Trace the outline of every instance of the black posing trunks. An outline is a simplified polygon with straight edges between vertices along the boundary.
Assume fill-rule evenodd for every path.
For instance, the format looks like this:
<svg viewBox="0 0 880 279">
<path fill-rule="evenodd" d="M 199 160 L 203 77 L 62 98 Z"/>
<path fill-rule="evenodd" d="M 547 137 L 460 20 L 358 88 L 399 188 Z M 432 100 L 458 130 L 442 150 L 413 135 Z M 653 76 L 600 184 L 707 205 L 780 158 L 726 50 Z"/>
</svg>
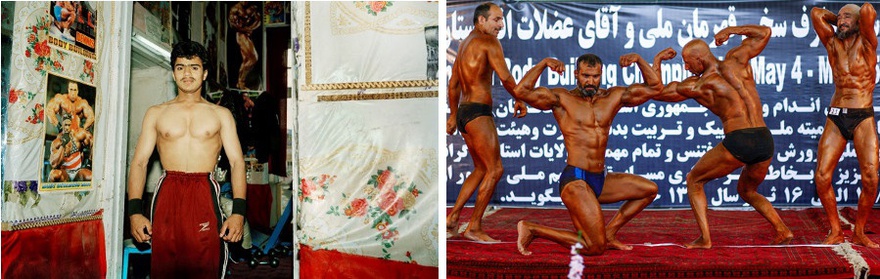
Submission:
<svg viewBox="0 0 880 279">
<path fill-rule="evenodd" d="M 874 117 L 874 112 L 873 107 L 863 108 L 846 108 L 830 107 L 828 113 L 827 118 L 835 124 L 843 137 L 847 140 L 853 140 L 854 135 L 854 131 L 865 119 Z"/>
<path fill-rule="evenodd" d="M 589 172 L 583 169 L 569 165 L 564 168 L 559 180 L 559 187 L 560 195 L 566 185 L 572 181 L 581 180 L 585 181 L 592 189 L 597 198 L 598 198 L 603 189 L 607 172 L 597 173 Z"/>
<path fill-rule="evenodd" d="M 738 160 L 748 165 L 764 161 L 771 158 L 774 154 L 774 142 L 770 130 L 766 127 L 757 127 L 753 128 L 747 128 L 734 131 L 726 134 L 722 142 L 723 146 Z"/>
<path fill-rule="evenodd" d="M 458 110 L 456 120 L 458 129 L 462 134 L 466 134 L 465 126 L 471 121 L 481 116 L 486 116 L 493 117 L 492 110 L 491 106 L 486 104 L 469 102 L 465 102 L 460 104 Z"/>
</svg>

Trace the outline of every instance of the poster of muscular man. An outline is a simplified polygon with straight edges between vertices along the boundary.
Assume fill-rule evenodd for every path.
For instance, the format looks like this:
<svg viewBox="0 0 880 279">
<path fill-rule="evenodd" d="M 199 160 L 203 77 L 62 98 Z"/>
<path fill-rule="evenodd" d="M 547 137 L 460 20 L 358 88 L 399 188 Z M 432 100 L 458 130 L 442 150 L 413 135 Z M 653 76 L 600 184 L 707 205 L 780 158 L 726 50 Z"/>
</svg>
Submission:
<svg viewBox="0 0 880 279">
<path fill-rule="evenodd" d="M 95 50 L 96 32 L 98 21 L 97 11 L 86 1 L 51 1 L 48 10 L 51 15 L 51 22 L 49 32 L 51 38 L 50 43 L 63 49 L 65 49 L 84 56 L 91 59 L 97 59 Z"/>
<path fill-rule="evenodd" d="M 47 102 L 44 110 L 46 122 L 43 165 L 40 192 L 47 191 L 79 191 L 91 189 L 92 172 L 91 170 L 95 120 L 94 108 L 96 91 L 94 87 L 55 75 L 49 74 L 47 78 Z"/>
<path fill-rule="evenodd" d="M 228 77 L 229 87 L 247 91 L 263 91 L 263 86 L 262 82 L 263 78 L 260 53 L 263 41 L 262 16 L 262 2 L 241 1 L 229 4 L 228 15 L 227 49 Z"/>
</svg>

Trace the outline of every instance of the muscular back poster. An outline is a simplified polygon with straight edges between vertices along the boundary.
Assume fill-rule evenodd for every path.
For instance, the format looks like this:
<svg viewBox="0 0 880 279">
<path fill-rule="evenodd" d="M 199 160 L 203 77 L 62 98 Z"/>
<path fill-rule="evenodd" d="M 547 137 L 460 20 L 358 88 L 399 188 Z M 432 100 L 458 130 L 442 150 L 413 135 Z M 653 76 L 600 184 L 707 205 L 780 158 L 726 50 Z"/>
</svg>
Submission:
<svg viewBox="0 0 880 279">
<path fill-rule="evenodd" d="M 92 172 L 91 168 L 95 121 L 95 88 L 66 78 L 49 74 L 47 80 L 47 102 L 44 110 L 46 121 L 43 166 L 41 177 L 40 191 L 64 191 L 87 190 L 91 189 Z"/>
<path fill-rule="evenodd" d="M 227 9 L 228 21 L 227 43 L 228 83 L 229 87 L 247 91 L 263 91 L 262 59 L 261 54 L 263 47 L 262 2 L 253 2 L 243 1 L 229 4 Z"/>
</svg>

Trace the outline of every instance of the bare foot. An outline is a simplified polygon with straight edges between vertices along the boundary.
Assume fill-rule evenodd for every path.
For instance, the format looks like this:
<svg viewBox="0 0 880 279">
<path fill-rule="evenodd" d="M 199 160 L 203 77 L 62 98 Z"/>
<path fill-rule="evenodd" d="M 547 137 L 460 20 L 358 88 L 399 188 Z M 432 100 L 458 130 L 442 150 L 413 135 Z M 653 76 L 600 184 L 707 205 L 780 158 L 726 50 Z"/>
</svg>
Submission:
<svg viewBox="0 0 880 279">
<path fill-rule="evenodd" d="M 447 220 L 446 226 L 447 234 L 447 238 L 450 238 L 455 237 L 459 235 L 458 231 L 458 227 L 457 216 L 454 218 L 450 219 L 448 215 Z"/>
<path fill-rule="evenodd" d="M 864 246 L 870 248 L 880 248 L 880 245 L 870 240 L 866 235 L 862 234 L 858 234 L 858 235 L 854 234 L 852 237 L 853 243 L 856 244 Z"/>
<path fill-rule="evenodd" d="M 707 249 L 711 248 L 712 244 L 711 245 L 711 240 L 707 240 L 700 236 L 699 238 L 688 244 L 684 244 L 687 249 L 692 249 L 696 248 L 703 249 Z"/>
<path fill-rule="evenodd" d="M 482 231 L 476 231 L 466 230 L 463 234 L 462 236 L 466 238 L 482 244 L 495 243 L 500 242 L 500 241 L 492 238 Z"/>
<path fill-rule="evenodd" d="M 529 255 L 532 253 L 526 249 L 530 244 L 533 239 L 533 235 L 526 226 L 525 221 L 520 220 L 517 224 L 517 230 L 518 234 L 517 243 L 517 247 L 520 253 L 524 255 Z"/>
<path fill-rule="evenodd" d="M 829 234 L 826 239 L 821 243 L 826 244 L 839 244 L 844 242 L 844 236 L 842 235 L 838 232 L 837 233 L 833 232 L 829 232 Z"/>
<path fill-rule="evenodd" d="M 774 240 L 771 243 L 771 245 L 786 245 L 790 243 L 793 238 L 793 234 L 792 232 L 787 230 L 788 231 L 778 233 Z"/>
<path fill-rule="evenodd" d="M 619 241 L 613 238 L 605 238 L 607 239 L 606 244 L 606 248 L 608 249 L 621 250 L 632 250 L 632 246 L 626 245 L 625 245 Z"/>
</svg>

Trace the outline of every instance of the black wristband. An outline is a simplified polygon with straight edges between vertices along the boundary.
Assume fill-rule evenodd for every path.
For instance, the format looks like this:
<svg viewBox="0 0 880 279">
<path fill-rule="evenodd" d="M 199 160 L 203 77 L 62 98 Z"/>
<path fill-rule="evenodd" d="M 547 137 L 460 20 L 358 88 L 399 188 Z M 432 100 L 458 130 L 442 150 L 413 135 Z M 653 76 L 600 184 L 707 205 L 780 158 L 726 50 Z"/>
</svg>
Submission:
<svg viewBox="0 0 880 279">
<path fill-rule="evenodd" d="M 244 216 L 245 216 L 247 207 L 246 200 L 241 198 L 234 198 L 233 201 L 232 214 L 238 214 Z"/>
<path fill-rule="evenodd" d="M 128 213 L 129 217 L 134 215 L 139 214 L 143 215 L 143 200 L 138 198 L 136 199 L 131 199 L 127 201 Z"/>
</svg>

